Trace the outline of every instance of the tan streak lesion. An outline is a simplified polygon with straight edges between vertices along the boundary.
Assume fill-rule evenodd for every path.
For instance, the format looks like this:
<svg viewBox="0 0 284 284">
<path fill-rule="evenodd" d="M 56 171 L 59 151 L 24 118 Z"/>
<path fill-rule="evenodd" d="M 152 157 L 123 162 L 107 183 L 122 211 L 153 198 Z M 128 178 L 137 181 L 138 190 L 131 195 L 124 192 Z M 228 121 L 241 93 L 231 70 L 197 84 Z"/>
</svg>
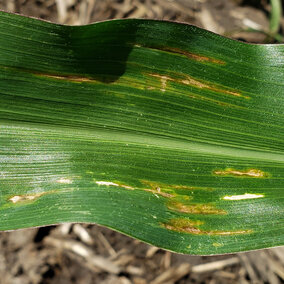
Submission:
<svg viewBox="0 0 284 284">
<path fill-rule="evenodd" d="M 168 209 L 171 210 L 182 213 L 193 214 L 212 215 L 210 214 L 222 215 L 226 215 L 227 213 L 225 210 L 219 209 L 214 206 L 215 205 L 209 204 L 185 204 L 180 202 L 174 201 L 170 201 L 167 205 Z"/>
<path fill-rule="evenodd" d="M 225 61 L 210 57 L 194 53 L 184 50 L 178 48 L 168 47 L 162 47 L 157 49 L 168 52 L 186 56 L 187 58 L 195 60 L 201 62 L 205 62 L 212 63 L 220 65 L 225 65 L 226 63 Z"/>
<path fill-rule="evenodd" d="M 192 199 L 192 197 L 187 195 L 179 195 L 177 191 L 178 190 L 204 190 L 209 191 L 213 190 L 212 188 L 202 187 L 197 187 L 182 185 L 167 184 L 163 183 L 150 181 L 146 180 L 139 180 L 139 182 L 143 185 L 141 186 L 132 186 L 126 183 L 124 183 L 117 181 L 97 181 L 95 178 L 94 181 L 97 185 L 102 186 L 121 188 L 132 190 L 139 190 L 148 192 L 152 193 L 157 196 L 161 196 L 167 198 L 174 198 L 178 196 L 182 196 L 184 200 L 185 199 L 188 200 Z"/>
<path fill-rule="evenodd" d="M 154 73 L 150 73 L 149 76 L 159 79 L 161 84 L 160 91 L 165 92 L 168 87 L 168 82 L 172 82 L 188 86 L 194 87 L 199 89 L 203 89 L 232 96 L 246 99 L 250 99 L 249 97 L 242 94 L 239 91 L 226 89 L 216 85 L 210 82 L 206 82 L 202 80 L 194 78 L 192 76 L 181 74 L 173 74 L 169 75 Z M 196 98 L 204 99 L 204 98 L 197 95 L 196 95 L 195 99 Z"/>
<path fill-rule="evenodd" d="M 168 222 L 162 223 L 162 226 L 168 230 L 182 233 L 186 233 L 196 235 L 212 235 L 223 236 L 236 235 L 252 233 L 254 231 L 250 230 L 237 230 L 233 231 L 217 230 L 203 230 L 198 227 L 203 224 L 204 224 L 204 222 L 197 220 L 192 220 L 181 218 L 177 218 L 173 219 L 170 219 Z"/>
<path fill-rule="evenodd" d="M 162 196 L 166 198 L 172 198 L 176 196 L 175 192 L 173 191 L 171 187 L 167 186 L 165 185 L 167 184 L 160 183 L 144 180 L 140 180 L 140 182 L 144 185 L 143 188 L 144 191 L 151 192 L 154 194 Z"/>
<path fill-rule="evenodd" d="M 91 83 L 97 82 L 97 80 L 93 78 L 86 77 L 78 75 L 68 74 L 62 74 L 56 73 L 58 74 L 53 74 L 52 72 L 48 73 L 44 73 L 39 71 L 22 68 L 10 67 L 4 66 L 0 66 L 0 68 L 2 68 L 8 70 L 20 72 L 28 73 L 38 77 L 44 78 L 48 78 L 58 80 L 63 80 L 67 81 L 80 83 L 87 82 L 93 82 Z"/>
<path fill-rule="evenodd" d="M 94 180 L 95 183 L 100 186 L 102 185 L 103 186 L 110 186 L 119 187 L 130 190 L 134 190 L 135 188 L 129 185 L 120 183 L 120 182 L 104 181 L 100 181 Z"/>
<path fill-rule="evenodd" d="M 138 44 L 134 44 L 135 47 L 141 48 L 146 48 L 152 50 L 156 50 L 171 53 L 180 55 L 199 62 L 211 63 L 221 65 L 225 65 L 226 63 L 225 61 L 211 57 L 199 54 L 194 53 L 180 48 L 164 46 L 159 46 L 153 47 L 155 46 L 149 46 Z"/>
<path fill-rule="evenodd" d="M 258 169 L 239 170 L 228 168 L 229 169 L 221 170 L 217 170 L 213 171 L 213 174 L 219 176 L 230 176 L 243 177 L 262 178 L 268 177 L 268 174 Z"/>
<path fill-rule="evenodd" d="M 150 192 L 154 194 L 162 196 L 166 198 L 171 198 L 175 197 L 175 195 L 161 191 L 161 189 L 160 188 L 152 189 L 146 189 L 148 188 L 142 190 L 149 192 Z"/>
<path fill-rule="evenodd" d="M 212 188 L 204 187 L 197 187 L 184 185 L 172 184 L 167 184 L 159 182 L 155 182 L 146 180 L 140 180 L 140 182 L 144 185 L 143 190 L 146 191 L 151 192 L 157 195 L 160 195 L 167 198 L 174 198 L 180 196 L 182 196 L 177 192 L 180 190 L 189 190 L 187 191 L 199 190 L 212 191 L 213 189 Z M 192 199 L 192 197 L 187 195 L 182 195 L 184 199 L 188 200 Z"/>
<path fill-rule="evenodd" d="M 218 209 L 213 209 L 213 206 L 209 205 L 205 206 L 206 205 L 199 205 L 197 204 L 190 207 L 187 204 L 182 207 L 181 203 L 175 202 L 176 199 L 187 201 L 192 200 L 190 199 L 194 198 L 186 193 L 179 194 L 181 190 L 190 191 L 190 192 L 194 190 L 211 191 L 215 189 L 211 188 L 205 187 L 197 187 L 184 185 L 174 184 L 168 184 L 164 183 L 145 180 L 138 180 L 142 184 L 139 186 L 133 186 L 116 180 L 114 181 L 99 181 L 94 178 L 93 182 L 100 186 L 103 186 L 117 188 L 123 188 L 129 190 L 137 190 L 151 193 L 158 197 L 160 196 L 169 199 L 172 201 L 171 205 L 172 209 L 187 211 L 195 212 L 197 214 L 205 214 L 203 212 L 207 212 L 207 214 L 215 214 L 221 214 L 222 211 Z"/>
<path fill-rule="evenodd" d="M 49 78 L 57 80 L 63 80 L 78 83 L 88 82 L 92 82 L 92 83 L 96 82 L 96 80 L 86 77 L 77 76 L 73 75 L 64 75 L 56 74 L 58 75 L 39 73 L 34 73 L 34 75 L 41 77 Z"/>
<path fill-rule="evenodd" d="M 145 185 L 149 186 L 152 188 L 157 188 L 157 187 L 166 189 L 179 190 L 208 190 L 210 191 L 214 189 L 207 187 L 201 187 L 191 186 L 175 184 L 169 184 L 158 182 L 151 181 L 145 180 L 140 180 L 141 183 Z"/>
<path fill-rule="evenodd" d="M 31 194 L 25 195 L 15 195 L 9 198 L 9 202 L 10 201 L 15 204 L 18 203 L 19 203 L 27 201 L 33 201 L 44 195 L 52 193 L 53 192 L 42 192 L 40 193 Z"/>
</svg>

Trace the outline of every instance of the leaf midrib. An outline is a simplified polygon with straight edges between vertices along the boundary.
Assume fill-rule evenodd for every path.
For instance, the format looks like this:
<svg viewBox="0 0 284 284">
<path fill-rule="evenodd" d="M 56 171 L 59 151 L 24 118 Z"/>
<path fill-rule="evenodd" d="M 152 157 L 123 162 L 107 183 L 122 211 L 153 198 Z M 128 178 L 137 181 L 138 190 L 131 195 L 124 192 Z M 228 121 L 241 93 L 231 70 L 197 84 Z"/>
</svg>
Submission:
<svg viewBox="0 0 284 284">
<path fill-rule="evenodd" d="M 201 153 L 205 155 L 209 155 L 229 157 L 242 158 L 248 160 L 260 160 L 280 163 L 284 163 L 284 154 L 280 152 L 243 149 L 231 146 L 227 146 L 210 143 L 194 141 L 179 139 L 171 137 L 152 134 L 153 133 L 126 131 L 115 129 L 101 129 L 98 127 L 94 127 L 91 131 L 77 128 L 67 127 L 60 127 L 41 123 L 39 128 L 36 123 L 28 123 L 3 120 L 0 120 L 1 125 L 0 128 L 1 132 L 0 136 L 4 134 L 6 129 L 8 134 L 13 135 L 12 129 L 19 130 L 16 131 L 17 135 L 26 136 L 30 137 L 36 133 L 37 139 L 69 140 L 82 140 L 86 142 L 100 141 L 101 142 L 126 144 L 130 143 L 133 145 L 146 146 L 150 146 L 172 150 L 180 150 L 184 152 L 190 152 Z M 38 136 L 39 132 L 42 136 Z"/>
</svg>

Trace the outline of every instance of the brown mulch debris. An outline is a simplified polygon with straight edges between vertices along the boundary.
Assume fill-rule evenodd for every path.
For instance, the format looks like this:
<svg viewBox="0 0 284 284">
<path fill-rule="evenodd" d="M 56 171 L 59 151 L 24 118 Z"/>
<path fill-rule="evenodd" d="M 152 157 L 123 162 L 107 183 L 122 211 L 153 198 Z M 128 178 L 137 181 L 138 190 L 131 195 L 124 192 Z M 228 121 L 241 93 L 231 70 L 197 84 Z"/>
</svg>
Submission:
<svg viewBox="0 0 284 284">
<path fill-rule="evenodd" d="M 269 28 L 268 14 L 269 10 L 268 0 L 259 1 L 239 0 L 4 0 L 0 1 L 0 9 L 40 18 L 54 22 L 65 24 L 80 25 L 108 19 L 125 18 L 145 18 L 169 20 L 193 24 L 226 36 L 251 42 L 262 42 L 267 40 L 266 36 L 263 32 L 267 32 Z M 251 28 L 256 29 L 262 32 L 246 32 Z M 259 2 L 258 6 L 252 5 L 255 2 Z"/>
<path fill-rule="evenodd" d="M 119 283 L 150 284 L 218 283 L 223 284 L 236 283 L 271 283 L 279 284 L 284 282 L 284 248 L 277 248 L 237 254 L 214 256 L 191 256 L 176 254 L 153 247 L 108 229 L 94 225 L 80 224 L 64 224 L 62 225 L 0 233 L 0 284 L 18 283 L 22 284 L 35 283 L 94 283 L 115 284 Z"/>
</svg>

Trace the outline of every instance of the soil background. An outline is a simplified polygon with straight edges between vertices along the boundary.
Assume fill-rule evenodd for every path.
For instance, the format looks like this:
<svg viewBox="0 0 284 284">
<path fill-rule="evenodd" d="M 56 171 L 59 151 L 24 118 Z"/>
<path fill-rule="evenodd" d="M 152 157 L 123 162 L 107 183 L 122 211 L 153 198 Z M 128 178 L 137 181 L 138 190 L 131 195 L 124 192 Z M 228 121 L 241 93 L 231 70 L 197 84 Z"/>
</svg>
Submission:
<svg viewBox="0 0 284 284">
<path fill-rule="evenodd" d="M 87 224 L 63 224 L 55 226 L 29 229 L 0 233 L 0 284 L 45 284 L 49 283 L 60 284 L 70 283 L 89 284 L 171 284 L 198 283 L 223 284 L 238 283 L 242 284 L 253 283 L 268 283 L 277 284 L 284 283 L 284 247 L 256 251 L 245 253 L 209 257 L 181 255 L 159 249 L 100 226 Z M 276 42 L 274 37 L 269 36 L 269 20 L 270 6 L 268 0 L 5 0 L 0 0 L 0 9 L 35 17 L 58 23 L 78 25 L 115 18 L 146 18 L 170 20 L 189 23 L 238 40 L 257 43 L 272 43 Z M 284 22 L 282 18 L 278 40 L 283 36 Z"/>
</svg>

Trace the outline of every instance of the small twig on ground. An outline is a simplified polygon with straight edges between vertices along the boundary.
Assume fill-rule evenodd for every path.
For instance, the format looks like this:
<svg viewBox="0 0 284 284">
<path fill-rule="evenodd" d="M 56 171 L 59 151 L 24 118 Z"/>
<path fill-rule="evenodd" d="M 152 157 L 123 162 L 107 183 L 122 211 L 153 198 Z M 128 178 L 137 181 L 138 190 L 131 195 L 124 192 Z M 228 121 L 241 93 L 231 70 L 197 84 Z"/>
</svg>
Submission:
<svg viewBox="0 0 284 284">
<path fill-rule="evenodd" d="M 75 224 L 73 227 L 73 232 L 78 236 L 80 240 L 88 245 L 92 245 L 94 242 L 92 238 L 88 232 L 83 226 L 79 224 Z"/>
<path fill-rule="evenodd" d="M 252 283 L 259 283 L 260 281 L 259 277 L 256 274 L 246 254 L 242 253 L 238 254 L 238 255 L 243 265 L 243 266 L 246 270 L 248 275 L 249 275 L 251 282 Z"/>
<path fill-rule="evenodd" d="M 146 258 L 152 258 L 156 253 L 159 249 L 158 247 L 153 246 L 149 247 L 149 248 L 146 253 Z"/>
<path fill-rule="evenodd" d="M 72 251 L 74 253 L 82 257 L 88 262 L 102 270 L 110 273 L 117 274 L 121 271 L 121 270 L 118 265 L 108 259 L 101 256 L 98 256 L 94 255 L 92 251 L 86 246 L 81 243 L 76 241 L 66 240 L 57 239 L 52 237 L 47 237 L 43 240 L 46 245 L 50 245 L 60 249 Z"/>
<path fill-rule="evenodd" d="M 127 265 L 135 259 L 135 256 L 133 254 L 129 255 L 131 254 L 127 254 L 125 255 L 121 255 L 118 259 L 113 261 L 113 263 L 114 263 L 118 266 L 125 266 Z"/>
<path fill-rule="evenodd" d="M 166 250 L 164 256 L 162 260 L 162 264 L 165 269 L 168 269 L 171 265 L 171 252 L 167 251 Z"/>
<path fill-rule="evenodd" d="M 99 230 L 97 233 L 97 236 L 100 241 L 106 249 L 108 252 L 110 256 L 115 257 L 117 256 L 117 253 L 110 244 L 103 234 Z"/>
<path fill-rule="evenodd" d="M 170 283 L 174 283 L 186 275 L 190 273 L 190 264 L 188 263 L 184 263 L 178 266 L 172 267 L 161 274 L 152 281 L 151 280 L 150 284 L 159 284 Z"/>
<path fill-rule="evenodd" d="M 205 273 L 210 272 L 216 270 L 220 270 L 224 268 L 224 267 L 231 266 L 238 264 L 239 264 L 240 261 L 239 261 L 238 257 L 234 257 L 230 258 L 213 262 L 206 263 L 204 264 L 196 265 L 192 267 L 192 273 Z"/>
<path fill-rule="evenodd" d="M 130 265 L 126 267 L 125 271 L 131 275 L 142 276 L 145 272 L 143 268 L 142 270 L 142 268 Z"/>
<path fill-rule="evenodd" d="M 57 228 L 58 232 L 62 235 L 66 235 L 69 234 L 70 230 L 72 226 L 72 223 L 66 223 L 59 225 Z"/>
</svg>

